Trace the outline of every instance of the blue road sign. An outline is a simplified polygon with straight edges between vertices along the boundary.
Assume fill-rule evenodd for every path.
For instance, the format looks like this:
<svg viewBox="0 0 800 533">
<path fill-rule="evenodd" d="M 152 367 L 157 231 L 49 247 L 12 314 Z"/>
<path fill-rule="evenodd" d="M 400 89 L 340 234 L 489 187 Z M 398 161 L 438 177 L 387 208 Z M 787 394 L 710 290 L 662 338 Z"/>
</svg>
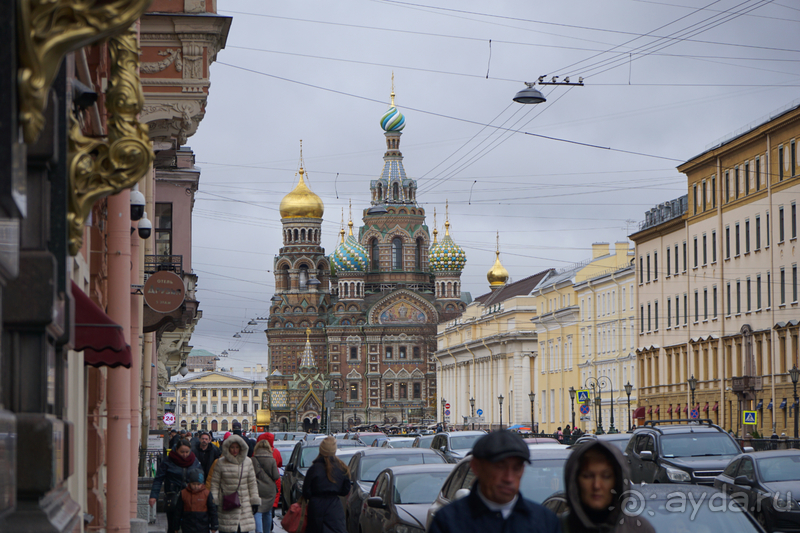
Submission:
<svg viewBox="0 0 800 533">
<path fill-rule="evenodd" d="M 590 410 L 590 409 L 588 405 L 584 404 L 585 405 L 581 405 L 580 410 L 581 414 L 585 415 L 589 414 Z"/>
<path fill-rule="evenodd" d="M 757 424 L 757 411 L 743 411 L 743 424 L 753 425 Z"/>
<path fill-rule="evenodd" d="M 482 416 L 483 415 L 483 411 L 482 409 L 478 409 L 476 412 L 478 416 Z"/>
<path fill-rule="evenodd" d="M 695 419 L 699 418 L 699 413 L 697 409 L 692 409 L 690 412 L 690 418 Z"/>
<path fill-rule="evenodd" d="M 449 409 L 445 411 L 445 415 L 449 415 L 451 414 Z"/>
<path fill-rule="evenodd" d="M 587 390 L 578 390 L 577 393 L 577 401 L 580 403 L 585 403 L 589 401 L 589 391 Z"/>
</svg>

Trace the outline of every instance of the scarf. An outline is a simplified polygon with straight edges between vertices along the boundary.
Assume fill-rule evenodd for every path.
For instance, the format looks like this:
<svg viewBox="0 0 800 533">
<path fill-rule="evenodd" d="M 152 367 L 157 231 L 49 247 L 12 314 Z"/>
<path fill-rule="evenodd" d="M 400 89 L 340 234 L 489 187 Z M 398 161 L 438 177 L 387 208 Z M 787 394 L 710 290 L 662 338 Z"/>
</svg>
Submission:
<svg viewBox="0 0 800 533">
<path fill-rule="evenodd" d="M 179 455 L 175 449 L 172 449 L 169 454 L 168 457 L 173 463 L 182 468 L 188 468 L 192 466 L 196 460 L 194 453 L 192 452 L 187 456 L 185 458 Z"/>
</svg>

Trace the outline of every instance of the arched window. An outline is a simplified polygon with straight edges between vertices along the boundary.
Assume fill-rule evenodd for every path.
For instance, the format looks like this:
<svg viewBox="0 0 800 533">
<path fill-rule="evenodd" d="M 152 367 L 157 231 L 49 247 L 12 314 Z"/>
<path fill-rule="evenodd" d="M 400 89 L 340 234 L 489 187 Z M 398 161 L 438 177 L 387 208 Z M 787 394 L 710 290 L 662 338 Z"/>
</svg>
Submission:
<svg viewBox="0 0 800 533">
<path fill-rule="evenodd" d="M 309 276 L 308 273 L 308 266 L 303 264 L 300 268 L 299 277 L 299 290 L 306 290 L 308 285 Z"/>
<path fill-rule="evenodd" d="M 297 242 L 299 238 L 299 234 L 297 229 L 294 229 L 294 241 Z"/>
<path fill-rule="evenodd" d="M 379 201 L 383 200 L 383 188 L 381 183 L 378 183 L 377 188 L 377 200 Z"/>
<path fill-rule="evenodd" d="M 300 231 L 301 237 L 301 242 L 305 242 L 306 238 L 306 231 L 305 229 L 301 229 L 301 233 Z"/>
<path fill-rule="evenodd" d="M 346 298 L 349 296 L 349 288 L 347 283 L 344 283 L 343 286 L 344 291 L 343 297 Z"/>
<path fill-rule="evenodd" d="M 392 242 L 394 263 L 393 266 L 394 270 L 403 270 L 403 250 L 402 241 L 399 237 L 395 237 Z"/>
<path fill-rule="evenodd" d="M 416 242 L 415 259 L 415 266 L 417 271 L 422 271 L 422 249 L 423 243 L 422 238 L 417 238 Z"/>
<path fill-rule="evenodd" d="M 392 187 L 393 193 L 393 200 L 398 201 L 400 200 L 400 188 L 398 183 L 394 183 Z"/>
<path fill-rule="evenodd" d="M 372 270 L 377 272 L 380 268 L 379 257 L 379 252 L 378 239 L 374 237 L 371 241 L 370 250 Z"/>
</svg>

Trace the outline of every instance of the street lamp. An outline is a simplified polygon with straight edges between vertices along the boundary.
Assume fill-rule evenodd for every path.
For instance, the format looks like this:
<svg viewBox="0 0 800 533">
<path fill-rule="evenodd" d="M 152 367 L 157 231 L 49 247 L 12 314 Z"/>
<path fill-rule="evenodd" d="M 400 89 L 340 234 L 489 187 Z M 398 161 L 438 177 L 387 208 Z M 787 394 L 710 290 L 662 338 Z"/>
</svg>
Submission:
<svg viewBox="0 0 800 533">
<path fill-rule="evenodd" d="M 688 380 L 689 387 L 691 392 L 691 407 L 690 411 L 695 409 L 695 391 L 697 383 L 697 380 L 692 373 L 692 376 Z M 690 415 L 691 417 L 691 412 Z"/>
<path fill-rule="evenodd" d="M 569 391 L 571 402 L 572 425 L 572 427 L 574 432 L 575 424 L 575 419 L 574 400 L 576 395 L 576 391 L 574 387 L 570 386 Z"/>
<path fill-rule="evenodd" d="M 629 428 L 629 432 L 632 428 L 631 412 L 630 403 L 630 397 L 632 392 L 632 388 L 633 388 L 632 384 L 628 381 L 624 386 L 625 391 L 627 396 L 628 410 Z"/>
<path fill-rule="evenodd" d="M 800 379 L 800 369 L 798 369 L 796 363 L 789 372 L 793 384 L 794 392 L 794 438 L 796 439 L 800 438 L 798 430 L 798 409 L 799 405 L 798 400 L 799 400 L 797 390 L 798 379 Z"/>
<path fill-rule="evenodd" d="M 444 429 L 446 428 L 445 419 L 446 401 L 444 397 L 441 398 L 442 414 L 442 428 Z"/>
<path fill-rule="evenodd" d="M 601 407 L 602 401 L 601 396 L 602 392 L 597 378 L 590 376 L 585 381 L 584 387 L 588 387 L 591 382 L 592 393 L 595 395 L 595 405 L 597 417 L 596 434 L 604 434 L 602 423 L 602 412 Z M 597 389 L 597 393 L 595 394 L 595 389 Z"/>
<path fill-rule="evenodd" d="M 472 396 L 469 401 L 471 408 L 471 415 L 473 419 L 472 426 L 472 430 L 474 430 L 475 404 L 475 400 Z"/>
<path fill-rule="evenodd" d="M 540 91 L 535 88 L 535 83 L 525 82 L 526 88 L 519 91 L 512 100 L 522 104 L 537 104 L 546 102 L 546 99 Z"/>
<path fill-rule="evenodd" d="M 529 394 L 529 398 L 531 405 L 531 431 L 535 433 L 535 423 L 534 408 L 535 394 L 531 391 Z"/>
<path fill-rule="evenodd" d="M 502 409 L 504 398 L 502 394 L 498 396 L 498 398 L 500 409 L 500 430 L 504 429 L 503 428 L 502 419 Z"/>
</svg>

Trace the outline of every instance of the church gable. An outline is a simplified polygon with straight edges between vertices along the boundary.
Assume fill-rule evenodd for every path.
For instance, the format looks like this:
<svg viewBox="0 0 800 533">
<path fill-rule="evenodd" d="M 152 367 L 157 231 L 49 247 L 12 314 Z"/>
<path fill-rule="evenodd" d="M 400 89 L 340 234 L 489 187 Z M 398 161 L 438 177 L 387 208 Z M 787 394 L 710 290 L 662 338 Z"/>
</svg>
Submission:
<svg viewBox="0 0 800 533">
<path fill-rule="evenodd" d="M 386 325 L 413 324 L 436 324 L 438 317 L 435 308 L 426 300 L 407 290 L 400 290 L 392 293 L 374 304 L 368 313 L 368 323 Z"/>
</svg>

